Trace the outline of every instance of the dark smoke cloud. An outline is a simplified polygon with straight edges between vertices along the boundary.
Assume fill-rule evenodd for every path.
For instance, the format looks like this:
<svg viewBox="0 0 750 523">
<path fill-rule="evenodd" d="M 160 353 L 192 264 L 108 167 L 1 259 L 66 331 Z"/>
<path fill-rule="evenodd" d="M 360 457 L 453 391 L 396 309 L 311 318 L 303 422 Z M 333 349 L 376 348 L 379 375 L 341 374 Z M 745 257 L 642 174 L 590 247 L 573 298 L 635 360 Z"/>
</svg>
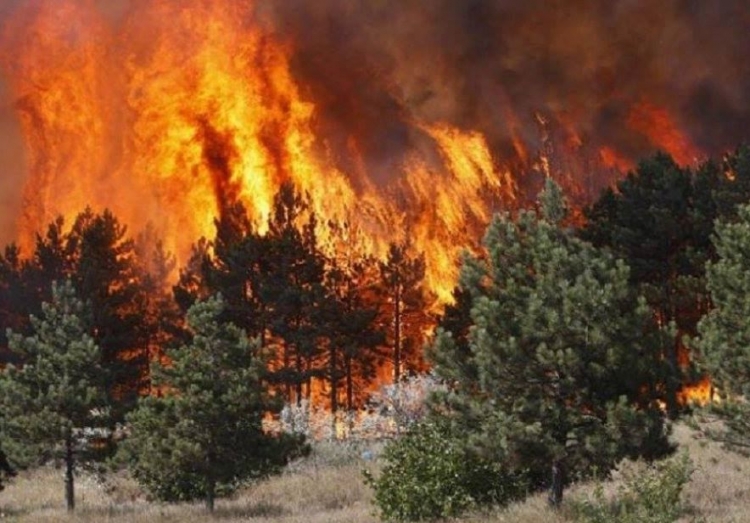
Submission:
<svg viewBox="0 0 750 523">
<path fill-rule="evenodd" d="M 446 121 L 465 128 L 484 131 L 500 159 L 512 153 L 511 138 L 513 131 L 534 148 L 541 137 L 536 114 L 562 114 L 571 119 L 584 140 L 595 145 L 613 144 L 626 155 L 633 157 L 650 153 L 651 143 L 626 125 L 629 108 L 644 100 L 674 114 L 695 144 L 706 153 L 715 154 L 747 138 L 750 121 L 750 14 L 745 0 L 700 1 L 678 0 L 460 0 L 320 0 L 305 2 L 291 1 L 273 2 L 273 17 L 278 32 L 295 44 L 294 72 L 318 105 L 320 129 L 334 136 L 353 136 L 370 161 L 397 157 L 410 149 L 415 132 L 409 120 Z"/>
</svg>

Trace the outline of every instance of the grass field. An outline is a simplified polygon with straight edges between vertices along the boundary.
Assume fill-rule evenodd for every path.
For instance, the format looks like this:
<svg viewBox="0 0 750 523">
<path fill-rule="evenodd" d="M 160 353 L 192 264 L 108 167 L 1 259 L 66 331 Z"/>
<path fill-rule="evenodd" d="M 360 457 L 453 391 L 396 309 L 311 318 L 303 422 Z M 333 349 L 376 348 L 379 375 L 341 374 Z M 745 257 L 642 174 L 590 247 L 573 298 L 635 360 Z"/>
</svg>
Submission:
<svg viewBox="0 0 750 523">
<path fill-rule="evenodd" d="M 61 470 L 49 468 L 21 474 L 0 495 L 0 521 L 51 522 L 63 521 L 136 523 L 220 521 L 225 522 L 251 521 L 258 523 L 313 523 L 378 522 L 368 487 L 364 485 L 361 472 L 363 468 L 377 469 L 377 461 L 366 461 L 359 459 L 362 449 L 340 444 L 328 443 L 317 445 L 314 454 L 303 462 L 295 464 L 283 475 L 269 479 L 242 491 L 232 499 L 219 500 L 214 516 L 210 516 L 200 504 L 167 505 L 147 501 L 133 481 L 123 474 L 116 476 L 103 485 L 91 476 L 82 475 L 77 482 L 77 508 L 75 514 L 69 516 L 64 508 Z M 681 425 L 675 428 L 674 438 L 681 448 L 688 450 L 696 468 L 685 494 L 691 507 L 691 515 L 683 520 L 729 523 L 750 522 L 750 460 L 725 451 L 717 444 L 694 438 L 691 430 Z M 456 521 L 476 523 L 552 523 L 566 521 L 562 515 L 548 511 L 543 494 L 506 508 L 468 516 Z M 568 490 L 566 496 L 570 498 L 584 495 L 591 490 L 591 485 L 581 484 Z M 615 491 L 618 481 L 616 476 L 605 490 Z"/>
</svg>

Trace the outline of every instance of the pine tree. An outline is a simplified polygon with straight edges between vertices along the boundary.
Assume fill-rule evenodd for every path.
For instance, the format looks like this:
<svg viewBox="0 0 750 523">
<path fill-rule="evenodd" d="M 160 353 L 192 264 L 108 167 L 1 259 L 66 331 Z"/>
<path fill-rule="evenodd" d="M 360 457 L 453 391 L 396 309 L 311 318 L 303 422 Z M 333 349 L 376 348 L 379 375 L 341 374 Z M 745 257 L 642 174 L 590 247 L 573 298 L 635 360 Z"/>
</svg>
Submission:
<svg viewBox="0 0 750 523">
<path fill-rule="evenodd" d="M 176 265 L 175 257 L 166 251 L 163 243 L 152 227 L 148 226 L 137 238 L 135 244 L 137 276 L 141 290 L 139 296 L 142 307 L 142 322 L 138 325 L 142 332 L 142 336 L 148 343 L 147 354 L 148 362 L 162 358 L 164 349 L 172 344 L 182 332 L 181 327 L 182 315 L 168 284 Z M 142 379 L 143 388 L 150 393 L 150 375 L 146 374 Z"/>
<path fill-rule="evenodd" d="M 281 186 L 275 198 L 263 255 L 267 270 L 260 293 L 260 298 L 269 317 L 268 328 L 281 341 L 280 355 L 277 359 L 275 378 L 286 387 L 287 400 L 300 402 L 305 397 L 309 397 L 312 379 L 323 377 L 324 371 L 321 364 L 325 334 L 323 317 L 333 298 L 324 286 L 325 260 L 318 247 L 316 218 L 309 208 L 309 201 L 295 190 L 294 186 L 288 183 Z"/>
<path fill-rule="evenodd" d="M 135 405 L 139 392 L 147 386 L 149 333 L 145 328 L 146 293 L 139 275 L 134 241 L 127 236 L 127 229 L 108 209 L 99 214 L 88 209 L 78 215 L 67 238 L 68 249 L 72 257 L 73 265 L 68 277 L 72 280 L 79 295 L 84 296 L 91 302 L 92 320 L 92 335 L 102 351 L 102 363 L 108 375 L 108 392 L 117 412 L 116 418 L 121 420 L 124 413 Z"/>
<path fill-rule="evenodd" d="M 380 359 L 379 348 L 384 343 L 384 333 L 378 328 L 377 321 L 380 310 L 367 300 L 367 293 L 371 286 L 370 275 L 375 267 L 374 260 L 368 258 L 356 259 L 350 258 L 337 261 L 333 260 L 326 272 L 326 287 L 331 296 L 321 318 L 326 328 L 326 337 L 327 353 L 324 359 L 325 369 L 324 377 L 330 388 L 330 410 L 335 414 L 339 407 L 340 391 L 343 385 L 346 410 L 354 410 L 355 385 L 363 387 L 373 381 L 377 364 Z"/>
<path fill-rule="evenodd" d="M 660 153 L 639 163 L 636 170 L 618 182 L 616 190 L 608 189 L 592 207 L 586 210 L 587 223 L 581 232 L 582 237 L 597 246 L 610 248 L 615 255 L 625 260 L 631 268 L 630 279 L 648 301 L 661 325 L 666 326 L 674 323 L 677 328 L 674 338 L 665 343 L 663 354 L 672 369 L 672 374 L 665 383 L 667 390 L 667 407 L 671 417 L 675 417 L 679 411 L 678 392 L 682 382 L 689 381 L 690 361 L 688 351 L 682 342 L 684 334 L 694 335 L 697 322 L 706 309 L 704 266 L 711 252 L 705 250 L 713 218 L 714 206 L 710 200 L 710 193 L 705 186 L 708 176 L 704 176 L 697 180 L 689 169 L 679 167 L 670 156 Z M 696 193 L 699 188 L 705 192 Z"/>
<path fill-rule="evenodd" d="M 726 430 L 706 431 L 713 437 L 722 441 L 735 450 L 750 455 L 750 409 L 746 400 L 750 395 L 750 326 L 747 321 L 750 316 L 750 204 L 736 208 L 736 219 L 717 223 L 714 239 L 718 260 L 707 267 L 708 286 L 714 307 L 698 324 L 699 338 L 694 341 L 702 356 L 701 363 L 724 400 L 721 404 L 713 405 L 712 410 L 724 419 Z"/>
<path fill-rule="evenodd" d="M 33 300 L 29 299 L 31 294 L 26 276 L 28 263 L 22 260 L 20 250 L 17 246 L 11 244 L 5 248 L 5 252 L 0 254 L 0 364 L 7 362 L 10 355 L 6 352 L 7 340 L 5 334 L 7 329 L 12 329 L 16 332 L 20 332 L 27 328 L 28 318 L 31 312 Z"/>
<path fill-rule="evenodd" d="M 224 305 L 219 297 L 197 302 L 188 310 L 187 323 L 193 334 L 192 342 L 167 352 L 169 364 L 153 363 L 153 385 L 158 394 L 142 399 L 138 408 L 129 415 L 130 435 L 122 444 L 123 457 L 130 463 L 135 478 L 156 497 L 169 501 L 204 499 L 208 509 L 213 511 L 215 498 L 230 493 L 247 480 L 268 474 L 283 465 L 291 454 L 301 449 L 300 440 L 266 434 L 261 426 L 265 413 L 279 408 L 266 393 L 266 360 L 257 343 L 249 341 L 243 331 L 232 324 L 219 321 Z"/>
<path fill-rule="evenodd" d="M 726 219 L 735 218 L 739 206 L 750 202 L 750 144 L 740 145 L 734 152 L 725 156 L 719 165 L 710 161 L 701 168 L 711 174 L 714 182 L 711 193 L 715 207 L 717 216 Z"/>
<path fill-rule="evenodd" d="M 266 235 L 261 235 L 248 220 L 246 210 L 241 203 L 225 204 L 222 214 L 216 221 L 216 236 L 210 243 L 204 242 L 197 244 L 188 266 L 181 271 L 180 282 L 175 288 L 175 296 L 183 309 L 202 296 L 221 292 L 226 304 L 222 319 L 233 323 L 258 339 L 262 346 L 274 349 L 273 374 L 270 378 L 284 390 L 288 401 L 300 401 L 310 393 L 312 379 L 323 377 L 324 314 L 334 298 L 325 287 L 325 259 L 317 245 L 317 222 L 309 207 L 309 202 L 289 183 L 284 183 L 275 197 Z"/>
<path fill-rule="evenodd" d="M 87 331 L 90 312 L 76 296 L 72 282 L 52 286 L 52 302 L 43 304 L 41 317 L 31 317 L 32 335 L 26 336 L 12 332 L 8 335 L 10 348 L 24 362 L 18 366 L 10 365 L 0 373 L 0 404 L 2 408 L 2 447 L 16 464 L 26 466 L 52 459 L 63 461 L 65 468 L 65 497 L 68 510 L 75 508 L 74 477 L 76 465 L 87 458 L 87 453 L 96 450 L 86 443 L 106 421 L 106 397 L 101 362 L 101 351 Z"/>
<path fill-rule="evenodd" d="M 41 304 L 51 300 L 51 286 L 54 281 L 71 280 L 78 296 L 85 296 L 90 305 L 91 315 L 88 332 L 100 348 L 103 368 L 108 375 L 108 394 L 117 415 L 112 417 L 112 421 L 121 421 L 123 413 L 133 405 L 138 394 L 148 382 L 141 381 L 147 377 L 149 337 L 148 322 L 144 320 L 144 313 L 147 309 L 148 292 L 141 279 L 142 274 L 136 264 L 138 260 L 133 241 L 127 237 L 127 230 L 109 210 L 99 214 L 87 209 L 78 215 L 69 232 L 65 232 L 64 221 L 61 217 L 52 222 L 44 235 L 37 235 L 34 251 L 29 259 L 13 267 L 14 255 L 0 264 L 10 269 L 11 281 L 20 279 L 19 294 L 11 294 L 11 307 L 27 316 L 41 314 Z M 17 332 L 30 333 L 29 321 L 12 326 Z"/>
<path fill-rule="evenodd" d="M 431 354 L 436 372 L 454 387 L 448 394 L 437 397 L 435 407 L 472 433 L 469 442 L 478 452 L 494 457 L 516 470 L 528 470 L 534 481 L 551 486 L 550 503 L 559 506 L 566 481 L 588 475 L 596 468 L 606 470 L 624 455 L 658 450 L 665 442 L 661 412 L 658 406 L 660 384 L 664 378 L 664 365 L 657 348 L 660 335 L 644 300 L 636 298 L 629 287 L 629 271 L 626 264 L 574 237 L 559 225 L 564 207 L 559 191 L 548 182 L 540 215 L 524 210 L 514 222 L 507 214 L 494 218 L 484 239 L 485 255 L 466 257 L 461 275 L 461 287 L 471 295 L 471 320 L 467 346 L 461 347 L 449 332 L 439 329 Z M 552 478 L 544 480 L 550 470 Z"/>
<path fill-rule="evenodd" d="M 191 246 L 191 253 L 185 265 L 180 267 L 178 281 L 172 288 L 174 299 L 183 316 L 197 301 L 206 299 L 212 295 L 212 290 L 209 286 L 207 274 L 212 263 L 211 255 L 212 243 L 203 237 Z"/>
<path fill-rule="evenodd" d="M 427 307 L 424 299 L 422 286 L 425 274 L 425 265 L 424 256 L 410 256 L 408 245 L 392 243 L 385 261 L 380 263 L 381 276 L 389 314 L 388 343 L 391 345 L 394 383 L 399 383 L 404 365 L 408 363 L 414 364 L 419 358 L 417 352 L 420 347 L 419 329 L 426 323 L 425 311 Z"/>
</svg>

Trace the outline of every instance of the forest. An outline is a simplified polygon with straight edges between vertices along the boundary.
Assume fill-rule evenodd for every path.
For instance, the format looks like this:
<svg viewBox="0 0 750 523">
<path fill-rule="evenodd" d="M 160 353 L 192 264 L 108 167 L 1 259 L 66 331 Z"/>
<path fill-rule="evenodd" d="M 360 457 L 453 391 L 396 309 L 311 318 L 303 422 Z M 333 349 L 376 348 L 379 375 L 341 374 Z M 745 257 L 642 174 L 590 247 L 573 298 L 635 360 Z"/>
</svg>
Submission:
<svg viewBox="0 0 750 523">
<path fill-rule="evenodd" d="M 705 434 L 740 449 L 748 445 L 747 405 L 742 401 L 749 371 L 747 316 L 750 305 L 750 147 L 744 145 L 722 157 L 684 168 L 663 152 L 647 158 L 589 205 L 577 210 L 550 178 L 533 207 L 495 213 L 484 235 L 466 248 L 451 303 L 441 304 L 425 284 L 425 258 L 409 240 L 391 244 L 383 260 L 342 248 L 332 255 L 320 248 L 319 236 L 347 238 L 346 225 L 321 222 L 305 194 L 291 183 L 280 185 L 267 224 L 253 223 L 240 200 L 224 202 L 212 237 L 195 239 L 189 260 L 180 267 L 152 227 L 133 235 L 110 210 L 84 208 L 70 224 L 60 217 L 38 233 L 31 253 L 9 243 L 0 256 L 0 440 L 3 456 L 3 483 L 13 482 L 15 473 L 52 461 L 64 464 L 66 506 L 75 509 L 75 476 L 90 463 L 128 471 L 151 498 L 172 502 L 203 500 L 211 512 L 216 501 L 309 455 L 313 441 L 300 433 L 269 429 L 267 421 L 279 418 L 283 408 L 312 405 L 335 416 L 373 409 L 371 395 L 385 385 L 399 386 L 428 373 L 440 384 L 429 393 L 424 414 L 400 427 L 385 448 L 380 474 L 365 476 L 385 520 L 419 520 L 458 515 L 477 506 L 507 504 L 535 492 L 548 491 L 550 507 L 560 508 L 567 486 L 611 471 L 623 457 L 659 460 L 673 452 L 668 427 L 699 412 L 726 419 L 723 430 L 704 429 Z"/>
</svg>

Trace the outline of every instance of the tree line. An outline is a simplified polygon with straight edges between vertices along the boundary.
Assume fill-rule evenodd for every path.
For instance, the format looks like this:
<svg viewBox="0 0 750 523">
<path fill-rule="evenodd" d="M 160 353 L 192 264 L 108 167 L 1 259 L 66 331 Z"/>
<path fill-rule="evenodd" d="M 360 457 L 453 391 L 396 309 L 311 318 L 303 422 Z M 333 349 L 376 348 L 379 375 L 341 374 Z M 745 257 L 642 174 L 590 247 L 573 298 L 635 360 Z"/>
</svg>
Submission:
<svg viewBox="0 0 750 523">
<path fill-rule="evenodd" d="M 429 324 L 427 293 L 423 286 L 424 260 L 405 243 L 391 245 L 383 261 L 348 251 L 337 257 L 325 256 L 318 242 L 320 226 L 305 197 L 287 183 L 277 193 L 264 235 L 248 220 L 246 210 L 236 201 L 215 221 L 216 237 L 197 241 L 176 285 L 168 284 L 177 265 L 151 227 L 132 239 L 113 213 L 84 210 L 68 228 L 61 217 L 36 237 L 33 253 L 24 257 L 16 245 L 8 245 L 0 257 L 0 345 L 7 384 L 0 419 L 3 448 L 18 466 L 53 459 L 66 463 L 66 504 L 74 508 L 73 472 L 77 464 L 114 454 L 121 426 L 136 427 L 142 422 L 148 429 L 136 430 L 121 448 L 121 455 L 140 441 L 149 448 L 179 448 L 180 440 L 193 446 L 168 467 L 141 450 L 131 453 L 134 473 L 157 497 L 174 500 L 205 496 L 210 507 L 215 495 L 233 490 L 241 479 L 267 473 L 303 448 L 301 442 L 262 436 L 261 417 L 279 412 L 283 402 L 302 402 L 317 384 L 331 410 L 359 408 L 378 369 L 391 367 L 394 382 L 404 373 L 424 369 L 420 348 Z M 185 413 L 215 413 L 205 440 L 169 438 L 184 422 L 194 430 L 201 424 Z M 186 394 L 214 382 L 236 387 L 213 395 L 211 400 Z M 171 370 L 183 358 L 191 375 L 180 380 Z M 210 428 L 226 425 L 233 415 L 238 419 L 222 433 L 210 434 Z M 204 330 L 229 329 L 207 341 Z M 38 418 L 39 411 L 60 410 L 51 418 Z M 244 368 L 246 372 L 233 381 L 228 377 Z M 210 462 L 196 472 L 196 460 Z M 13 471 L 0 451 L 7 473 Z M 76 383 L 55 381 L 60 375 Z"/>
<path fill-rule="evenodd" d="M 577 229 L 566 222 L 566 202 L 558 187 L 549 179 L 535 209 L 495 215 L 486 233 L 480 253 L 465 256 L 453 306 L 448 307 L 427 353 L 431 366 L 449 387 L 431 396 L 429 416 L 386 449 L 384 466 L 378 478 L 368 476 L 384 519 L 401 521 L 445 518 L 481 504 L 503 504 L 545 487 L 552 507 L 561 506 L 565 485 L 597 474 L 607 474 L 622 457 L 658 458 L 670 452 L 668 418 L 676 418 L 690 407 L 680 396 L 681 388 L 707 372 L 725 400 L 708 408 L 724 420 L 724 428 L 706 432 L 746 454 L 748 447 L 747 379 L 750 374 L 747 319 L 750 240 L 750 149 L 743 146 L 719 162 L 707 161 L 695 170 L 679 166 L 663 153 L 647 159 L 585 211 L 586 223 Z"/>
<path fill-rule="evenodd" d="M 62 217 L 54 221 L 43 234 L 37 235 L 33 252 L 23 255 L 15 244 L 7 245 L 0 257 L 0 362 L 18 362 L 18 355 L 8 350 L 7 328 L 26 335 L 31 329 L 30 315 L 40 315 L 43 303 L 51 301 L 52 283 L 70 280 L 78 296 L 91 304 L 90 334 L 100 347 L 111 400 L 127 411 L 139 395 L 151 389 L 149 366 L 167 348 L 185 340 L 184 316 L 194 302 L 221 293 L 226 305 L 221 320 L 233 322 L 272 353 L 272 382 L 290 402 L 309 397 L 314 380 L 325 390 L 331 410 L 358 408 L 379 367 L 389 364 L 396 382 L 402 373 L 422 370 L 421 347 L 427 327 L 433 319 L 427 314 L 429 297 L 423 285 L 424 258 L 406 243 L 392 244 L 383 262 L 351 251 L 334 257 L 323 254 L 318 239 L 321 228 L 306 199 L 287 183 L 278 191 L 264 235 L 249 220 L 241 203 L 230 204 L 216 221 L 216 237 L 197 241 L 176 285 L 169 285 L 177 264 L 151 227 L 134 238 L 109 210 L 98 213 L 86 208 L 67 229 Z"/>
<path fill-rule="evenodd" d="M 302 441 L 262 432 L 261 416 L 277 411 L 280 401 L 297 402 L 310 395 L 316 381 L 326 384 L 330 409 L 356 407 L 358 388 L 367 383 L 384 360 L 392 363 L 396 380 L 404 369 L 421 370 L 421 335 L 428 319 L 423 288 L 424 260 L 403 244 L 393 244 L 383 262 L 355 255 L 325 256 L 318 244 L 319 225 L 304 196 L 285 184 L 276 196 L 266 232 L 261 235 L 240 203 L 224 206 L 213 239 L 198 241 L 172 290 L 167 283 L 176 263 L 149 229 L 133 240 L 111 212 L 83 211 L 67 231 L 61 218 L 38 236 L 33 254 L 26 259 L 13 244 L 0 256 L 0 321 L 5 328 L 6 366 L 0 378 L 4 401 L 0 422 L 3 447 L 18 464 L 55 458 L 65 461 L 68 506 L 73 506 L 73 469 L 85 452 L 108 453 L 118 430 L 124 439 L 120 455 L 130 463 L 136 477 L 156 496 L 172 500 L 205 497 L 207 505 L 248 478 L 272 472 L 289 457 L 305 451 Z M 431 399 L 433 427 L 404 437 L 405 442 L 436 435 L 462 442 L 459 454 L 498 473 L 486 499 L 504 500 L 530 488 L 551 487 L 551 503 L 559 505 L 565 483 L 609 467 L 624 455 L 657 456 L 667 448 L 663 404 L 672 418 L 680 414 L 680 387 L 698 377 L 700 354 L 688 352 L 695 345 L 708 356 L 721 338 L 721 278 L 726 250 L 713 234 L 730 239 L 730 230 L 713 224 L 742 222 L 747 213 L 737 206 L 750 197 L 750 149 L 742 147 L 719 162 L 708 161 L 695 170 L 678 166 L 665 154 L 648 158 L 586 210 L 586 223 L 577 229 L 566 222 L 567 204 L 559 188 L 549 181 L 536 209 L 497 215 L 489 226 L 480 252 L 465 255 L 454 304 L 446 308 L 427 351 L 430 363 L 449 388 Z M 376 487 L 378 500 L 388 499 L 388 488 Z"/>
</svg>

